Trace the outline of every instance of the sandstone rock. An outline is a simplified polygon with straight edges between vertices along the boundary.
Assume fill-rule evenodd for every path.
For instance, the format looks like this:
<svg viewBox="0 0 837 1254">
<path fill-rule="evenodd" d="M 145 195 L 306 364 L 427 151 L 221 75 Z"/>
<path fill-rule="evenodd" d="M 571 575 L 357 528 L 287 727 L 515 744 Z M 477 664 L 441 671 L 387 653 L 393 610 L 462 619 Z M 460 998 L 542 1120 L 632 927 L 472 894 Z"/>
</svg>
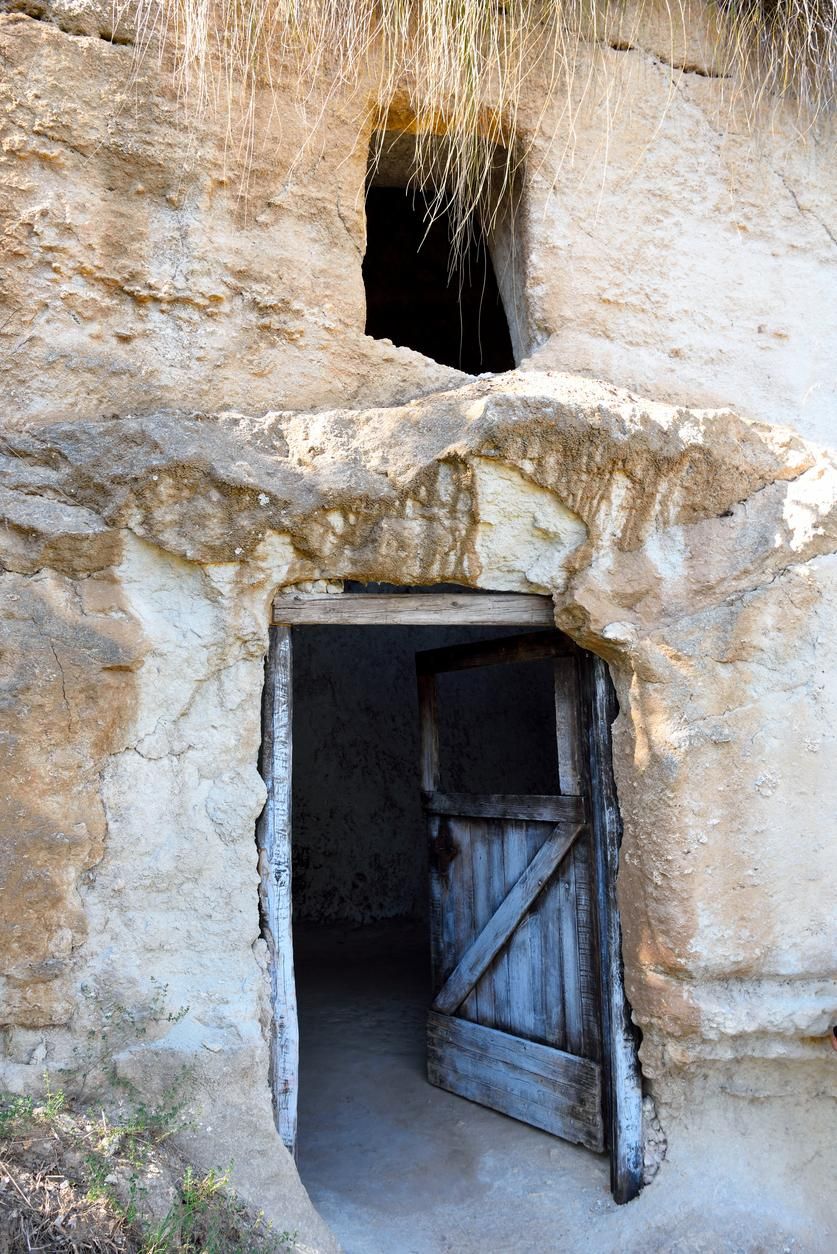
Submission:
<svg viewBox="0 0 837 1254">
<path fill-rule="evenodd" d="M 190 1066 L 197 1129 L 184 1147 L 206 1167 L 235 1156 L 239 1188 L 315 1249 L 334 1248 L 273 1131 L 267 1082 L 267 965 L 259 927 L 253 824 L 265 797 L 258 771 L 259 711 L 271 597 L 282 586 L 350 579 L 552 593 L 559 627 L 608 659 L 621 702 L 613 749 L 625 832 L 619 881 L 627 984 L 669 1156 L 641 1211 L 664 1244 L 654 1192 L 667 1177 L 716 1189 L 730 1216 L 770 1178 L 774 1204 L 828 1227 L 834 1062 L 826 1039 L 837 1001 L 833 964 L 836 524 L 834 455 L 835 245 L 834 139 L 826 122 L 802 145 L 792 109 L 777 106 L 756 139 L 727 98 L 703 23 L 674 43 L 649 9 L 629 47 L 583 47 L 570 99 L 541 100 L 536 75 L 518 121 L 531 148 L 519 207 L 491 240 L 521 370 L 477 381 L 363 333 L 363 189 L 371 128 L 370 83 L 336 87 L 313 130 L 293 93 L 254 102 L 258 144 L 249 173 L 229 150 L 223 116 L 188 127 L 167 64 L 135 64 L 130 10 L 114 29 L 110 3 L 28 0 L 0 11 L 3 219 L 0 672 L 2 679 L 3 1083 L 19 1091 L 38 1084 L 44 1064 L 90 1093 L 112 1065 L 148 1095 Z"/>
</svg>

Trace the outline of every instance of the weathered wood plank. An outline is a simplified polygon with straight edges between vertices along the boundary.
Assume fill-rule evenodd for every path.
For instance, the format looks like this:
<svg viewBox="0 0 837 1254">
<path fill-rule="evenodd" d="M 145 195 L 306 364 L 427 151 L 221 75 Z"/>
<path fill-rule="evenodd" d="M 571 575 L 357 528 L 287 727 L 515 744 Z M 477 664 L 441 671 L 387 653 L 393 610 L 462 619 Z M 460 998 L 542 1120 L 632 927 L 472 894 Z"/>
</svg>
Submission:
<svg viewBox="0 0 837 1254">
<path fill-rule="evenodd" d="M 482 931 L 493 914 L 497 904 L 492 893 L 492 869 L 490 855 L 491 836 L 489 830 L 490 824 L 484 820 L 471 825 L 472 843 L 472 860 L 474 895 L 474 915 L 477 934 Z M 489 1027 L 495 1026 L 495 993 L 491 965 L 475 986 L 476 1004 L 475 1020 Z"/>
<path fill-rule="evenodd" d="M 509 985 L 507 1026 L 509 1031 L 527 1037 L 533 1036 L 533 980 L 536 973 L 532 971 L 529 943 L 533 900 L 524 909 L 506 943 Z M 506 884 L 511 887 L 518 883 L 530 865 L 526 828 L 522 822 L 512 821 L 505 824 L 504 856 Z M 549 834 L 549 828 L 541 831 L 540 848 Z"/>
<path fill-rule="evenodd" d="M 444 1013 L 453 1013 L 462 1002 L 500 948 L 509 938 L 522 917 L 543 888 L 583 828 L 578 826 L 569 830 L 553 829 L 539 852 L 504 899 L 488 924 L 463 956 L 437 996 L 433 1008 Z"/>
<path fill-rule="evenodd" d="M 509 1061 L 522 1070 L 536 1076 L 542 1076 L 571 1091 L 576 1090 L 586 1093 L 587 1097 L 579 1097 L 580 1104 L 587 1105 L 598 1091 L 600 1068 L 595 1062 L 577 1057 L 564 1051 L 481 1025 L 473 1025 L 454 1017 L 431 1010 L 428 1014 L 428 1025 L 437 1040 L 447 1040 L 464 1048 L 482 1052 L 490 1047 L 493 1057 L 500 1061 Z"/>
<path fill-rule="evenodd" d="M 509 1067 L 482 1066 L 475 1060 L 468 1060 L 455 1051 L 437 1056 L 428 1052 L 427 1074 L 430 1082 L 468 1099 L 486 1106 L 574 1143 L 579 1143 L 596 1152 L 603 1152 L 603 1142 L 599 1124 L 592 1115 L 587 1119 L 576 1114 L 577 1107 L 570 1105 L 566 1110 L 560 1098 L 548 1092 L 548 1087 L 543 1082 L 520 1080 Z"/>
<path fill-rule="evenodd" d="M 443 985 L 454 969 L 464 949 L 460 936 L 460 901 L 459 868 L 461 861 L 461 832 L 455 819 L 446 816 L 439 819 L 439 827 L 436 845 L 431 850 L 432 861 L 431 876 L 438 886 L 439 914 L 438 942 L 439 950 L 439 988 Z"/>
<path fill-rule="evenodd" d="M 584 804 L 580 797 L 513 794 L 484 794 L 450 793 L 431 790 L 424 793 L 424 800 L 427 811 L 432 813 L 474 817 L 496 818 L 523 821 L 563 822 L 578 823 L 584 819 Z"/>
<path fill-rule="evenodd" d="M 498 1055 L 496 1040 L 492 1040 L 488 1047 L 466 1047 L 440 1038 L 433 1041 L 439 1045 L 439 1054 L 451 1071 L 461 1076 L 477 1076 L 499 1089 L 504 1087 L 533 1105 L 560 1104 L 568 1116 L 586 1124 L 594 1134 L 601 1123 L 600 1113 L 592 1104 L 599 1097 L 598 1082 L 588 1088 L 570 1081 L 569 1076 L 560 1079 L 519 1067 L 513 1057 Z M 500 1033 L 515 1044 L 530 1044 L 511 1034 Z M 457 1019 L 465 1027 L 479 1026 Z M 598 1064 L 590 1064 L 597 1070 Z"/>
<path fill-rule="evenodd" d="M 503 847 L 504 833 L 503 820 L 486 820 L 489 857 L 490 883 L 489 887 L 490 909 L 483 924 L 483 930 L 504 899 L 511 885 L 506 885 Z M 508 956 L 504 948 L 492 961 L 481 979 L 491 984 L 495 1008 L 494 1023 L 486 1026 L 502 1027 L 507 1023 L 509 999 L 509 979 Z"/>
<path fill-rule="evenodd" d="M 583 791 L 582 752 L 580 729 L 577 658 L 557 658 L 553 664 L 557 755 L 558 761 L 559 789 L 562 794 L 577 795 Z"/>
<path fill-rule="evenodd" d="M 584 879 L 585 864 L 580 869 L 575 847 L 562 866 L 558 878 L 558 930 L 560 946 L 560 975 L 566 1049 L 575 1054 L 587 1055 L 585 1036 L 586 1018 L 582 984 L 583 944 L 589 937 L 582 938 L 579 933 L 579 908 L 587 909 L 589 917 L 589 900 L 583 905 L 585 894 L 589 899 L 589 885 Z M 577 659 L 556 659 L 553 665 L 556 735 L 560 789 L 562 793 L 579 794 L 583 787 Z"/>
<path fill-rule="evenodd" d="M 447 879 L 436 873 L 433 865 L 434 853 L 440 834 L 441 825 L 447 821 L 438 815 L 428 815 L 426 820 L 428 831 L 429 887 L 429 923 L 431 959 L 431 977 L 434 993 L 440 989 L 455 964 L 454 961 L 446 962 L 444 923 L 446 912 Z"/>
<path fill-rule="evenodd" d="M 598 946 L 595 919 L 595 908 L 592 860 L 592 842 L 589 826 L 572 850 L 576 892 L 575 901 L 578 950 L 579 989 L 581 999 L 582 1043 L 581 1052 L 585 1057 L 601 1061 L 600 992 L 600 976 L 598 966 Z"/>
<path fill-rule="evenodd" d="M 270 1078 L 276 1127 L 285 1145 L 295 1153 L 297 1118 L 299 1041 L 293 955 L 291 880 L 291 808 L 292 728 L 291 637 L 289 627 L 271 629 L 263 701 L 263 737 L 260 766 L 267 790 L 267 801 L 257 824 L 260 880 L 260 905 L 263 933 L 268 949 L 271 987 L 272 1018 L 270 1050 Z"/>
<path fill-rule="evenodd" d="M 401 594 L 365 593 L 307 593 L 288 591 L 276 595 L 273 604 L 273 623 L 288 625 L 450 625 L 554 627 L 554 610 L 551 598 L 546 596 L 512 593 L 423 593 Z"/>
<path fill-rule="evenodd" d="M 556 630 L 466 644 L 422 651 L 416 654 L 416 662 L 419 673 L 438 673 L 493 665 L 542 660 L 555 657 L 575 655 L 578 650 L 575 644 Z"/>
<path fill-rule="evenodd" d="M 600 1068 L 594 1063 L 487 1027 L 431 1012 L 428 1021 L 428 1076 L 433 1083 L 557 1135 L 601 1152 L 603 1144 L 600 1092 Z"/>
<path fill-rule="evenodd" d="M 474 900 L 474 885 L 472 851 L 472 828 L 468 819 L 450 817 L 448 821 L 451 825 L 460 853 L 451 869 L 454 885 L 453 913 L 455 920 L 455 934 L 456 962 L 460 959 L 474 941 L 477 933 Z M 477 1019 L 477 1001 L 473 988 L 459 1008 L 459 1012 L 465 1019 Z"/>
<path fill-rule="evenodd" d="M 420 772 L 422 789 L 431 794 L 438 789 L 440 773 L 438 720 L 437 713 L 437 685 L 435 675 L 426 673 L 417 676 L 420 729 Z"/>
<path fill-rule="evenodd" d="M 586 657 L 581 672 L 584 728 L 591 807 L 591 822 L 596 890 L 604 1060 L 603 1075 L 608 1143 L 610 1151 L 612 1193 L 619 1204 L 636 1198 L 642 1184 L 642 1088 L 636 1036 L 625 995 L 621 947 L 621 930 L 616 894 L 621 822 L 612 767 L 611 724 L 616 712 L 615 694 L 603 659 Z"/>
<path fill-rule="evenodd" d="M 599 996 L 600 978 L 597 963 L 597 942 L 595 930 L 589 834 L 585 834 L 575 845 L 560 869 L 556 879 L 559 895 L 558 919 L 561 953 L 561 994 L 566 1026 L 565 1048 L 580 1055 L 598 1060 L 601 1056 L 599 1013 Z"/>
<path fill-rule="evenodd" d="M 583 1013 L 579 975 L 579 948 L 576 911 L 576 881 L 574 861 L 568 857 L 558 875 L 559 897 L 558 921 L 561 949 L 561 993 L 564 1013 L 566 1048 L 570 1053 L 583 1054 Z"/>
<path fill-rule="evenodd" d="M 508 1066 L 515 1069 L 519 1082 L 542 1086 L 543 1093 L 560 1095 L 567 1104 L 575 1107 L 575 1113 L 586 1119 L 600 1119 L 600 1067 L 595 1063 L 515 1035 L 430 1011 L 428 1018 L 428 1035 L 437 1047 L 451 1046 L 468 1062 L 478 1063 L 487 1070 Z M 538 1091 L 537 1087 L 531 1091 L 533 1099 L 537 1101 Z"/>
<path fill-rule="evenodd" d="M 560 903 L 560 890 L 558 878 L 556 875 L 547 885 L 541 898 L 539 911 L 543 932 L 544 966 L 543 976 L 545 985 L 546 1016 L 545 1039 L 551 1044 L 561 1049 L 566 1049 L 566 1043 L 563 1008 L 561 964 L 561 943 L 559 919 Z"/>
<path fill-rule="evenodd" d="M 555 977 L 552 972 L 547 973 L 545 962 L 545 947 L 544 943 L 546 898 L 543 892 L 534 904 L 525 922 L 526 936 L 528 943 L 528 960 L 530 995 L 530 1006 L 527 1020 L 529 1037 L 548 1043 L 547 1026 L 547 982 Z M 544 830 L 539 824 L 525 824 L 526 861 L 531 862 L 538 851 L 543 840 Z"/>
</svg>

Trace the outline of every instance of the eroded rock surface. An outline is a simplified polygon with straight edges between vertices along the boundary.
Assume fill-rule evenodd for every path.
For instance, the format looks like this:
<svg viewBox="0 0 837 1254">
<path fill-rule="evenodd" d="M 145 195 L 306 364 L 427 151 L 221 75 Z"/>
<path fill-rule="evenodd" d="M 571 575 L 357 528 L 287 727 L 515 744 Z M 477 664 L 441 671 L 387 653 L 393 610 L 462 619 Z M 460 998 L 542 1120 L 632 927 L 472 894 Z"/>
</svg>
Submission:
<svg viewBox="0 0 837 1254">
<path fill-rule="evenodd" d="M 351 87 L 306 85 L 305 104 L 282 74 L 277 97 L 262 92 L 254 102 L 252 146 L 237 98 L 197 122 L 178 102 L 176 82 L 154 49 L 138 64 L 131 6 L 100 0 L 7 0 L 0 12 L 3 214 L 0 337 L 7 404 L 33 421 L 234 408 L 250 413 L 396 404 L 461 383 L 464 377 L 408 350 L 364 337 L 364 184 L 375 111 L 375 74 Z M 687 17 L 646 5 L 638 15 L 627 6 L 622 43 L 580 46 L 575 75 L 550 98 L 535 66 L 515 120 L 527 157 L 519 202 L 498 230 L 492 246 L 518 362 L 593 376 L 675 404 L 729 407 L 748 416 L 795 426 L 822 444 L 834 444 L 837 239 L 837 196 L 833 176 L 837 139 L 828 117 L 811 124 L 790 106 L 753 109 L 714 64 L 708 14 L 691 5 Z"/>
</svg>

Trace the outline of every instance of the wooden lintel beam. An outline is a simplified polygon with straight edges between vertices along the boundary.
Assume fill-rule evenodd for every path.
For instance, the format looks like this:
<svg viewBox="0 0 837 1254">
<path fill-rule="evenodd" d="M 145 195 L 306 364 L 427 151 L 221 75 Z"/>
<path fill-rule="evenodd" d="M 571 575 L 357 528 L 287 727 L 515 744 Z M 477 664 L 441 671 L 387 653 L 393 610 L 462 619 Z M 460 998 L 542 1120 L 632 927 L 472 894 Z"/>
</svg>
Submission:
<svg viewBox="0 0 837 1254">
<path fill-rule="evenodd" d="M 549 596 L 514 593 L 416 593 L 412 594 L 368 593 L 303 593 L 290 591 L 278 594 L 273 602 L 273 625 L 400 625 L 522 627 L 554 627 L 553 603 Z"/>
</svg>

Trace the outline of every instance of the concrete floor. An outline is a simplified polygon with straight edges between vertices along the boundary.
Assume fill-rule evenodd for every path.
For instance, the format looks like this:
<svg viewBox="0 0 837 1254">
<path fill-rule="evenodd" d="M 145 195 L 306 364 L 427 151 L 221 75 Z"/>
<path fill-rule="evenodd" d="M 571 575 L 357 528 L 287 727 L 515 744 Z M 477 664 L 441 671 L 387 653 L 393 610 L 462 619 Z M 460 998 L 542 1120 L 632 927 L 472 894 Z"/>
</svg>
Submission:
<svg viewBox="0 0 837 1254">
<path fill-rule="evenodd" d="M 428 1085 L 424 1075 L 424 1023 L 429 997 L 426 940 L 417 929 L 379 925 L 373 928 L 297 928 L 296 941 L 301 1030 L 299 1170 L 313 1201 L 349 1254 L 627 1254 L 807 1254 L 832 1248 L 829 1235 L 798 1221 L 787 1226 L 771 1215 L 770 1196 L 760 1191 L 745 1205 L 735 1173 L 722 1170 L 708 1179 L 706 1148 L 695 1145 L 683 1162 L 667 1162 L 656 1182 L 629 1206 L 615 1207 L 608 1192 L 608 1160 Z M 723 1154 L 723 1141 L 710 1146 L 713 1161 Z"/>
</svg>

